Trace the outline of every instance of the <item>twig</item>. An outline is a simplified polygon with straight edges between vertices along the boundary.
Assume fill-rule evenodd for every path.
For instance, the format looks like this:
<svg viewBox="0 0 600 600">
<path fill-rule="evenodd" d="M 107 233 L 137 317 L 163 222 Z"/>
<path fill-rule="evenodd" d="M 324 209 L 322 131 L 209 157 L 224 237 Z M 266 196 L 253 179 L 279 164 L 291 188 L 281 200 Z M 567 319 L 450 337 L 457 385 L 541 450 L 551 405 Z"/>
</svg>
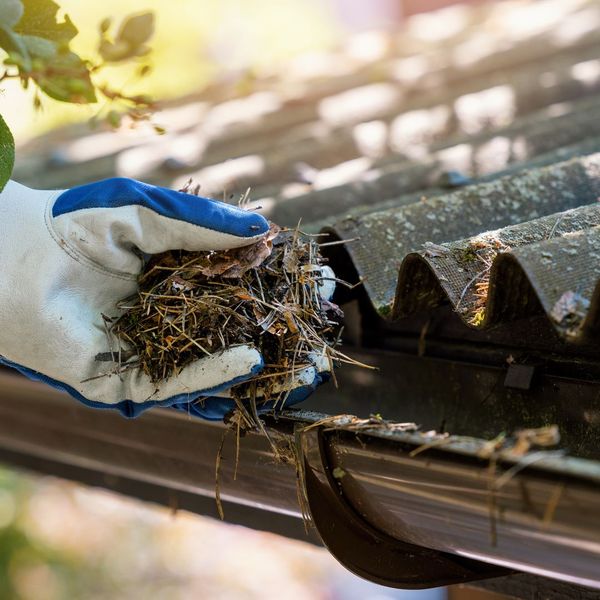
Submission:
<svg viewBox="0 0 600 600">
<path fill-rule="evenodd" d="M 215 468 L 215 497 L 218 513 L 221 520 L 225 519 L 224 511 L 221 499 L 220 488 L 220 469 L 224 444 L 227 434 L 229 430 L 225 429 L 221 438 L 216 457 Z"/>
</svg>

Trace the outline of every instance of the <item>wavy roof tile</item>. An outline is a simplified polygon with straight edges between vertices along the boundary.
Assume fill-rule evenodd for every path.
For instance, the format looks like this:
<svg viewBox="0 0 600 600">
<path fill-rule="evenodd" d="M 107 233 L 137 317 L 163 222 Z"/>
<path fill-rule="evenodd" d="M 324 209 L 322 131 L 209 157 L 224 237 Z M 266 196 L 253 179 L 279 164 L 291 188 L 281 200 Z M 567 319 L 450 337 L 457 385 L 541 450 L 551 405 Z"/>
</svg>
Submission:
<svg viewBox="0 0 600 600">
<path fill-rule="evenodd" d="M 57 132 L 23 147 L 15 177 L 33 186 L 64 187 L 119 174 L 170 186 L 194 177 L 207 195 L 230 198 L 251 187 L 255 205 L 279 224 L 293 226 L 301 219 L 305 228 L 314 231 L 324 228 L 340 239 L 360 239 L 332 255 L 334 267 L 347 272 L 347 260 L 364 280 L 364 288 L 378 315 L 399 320 L 448 302 L 468 327 L 479 329 L 544 313 L 559 337 L 570 343 L 593 338 L 600 324 L 600 4 L 591 0 L 510 1 L 482 7 L 458 6 L 441 13 L 413 17 L 400 32 L 362 34 L 334 52 L 297 59 L 283 72 L 256 79 L 241 94 L 234 78 L 222 80 L 203 92 L 169 105 L 158 117 L 169 133 L 159 138 L 142 133 L 87 133 L 80 126 Z"/>
</svg>

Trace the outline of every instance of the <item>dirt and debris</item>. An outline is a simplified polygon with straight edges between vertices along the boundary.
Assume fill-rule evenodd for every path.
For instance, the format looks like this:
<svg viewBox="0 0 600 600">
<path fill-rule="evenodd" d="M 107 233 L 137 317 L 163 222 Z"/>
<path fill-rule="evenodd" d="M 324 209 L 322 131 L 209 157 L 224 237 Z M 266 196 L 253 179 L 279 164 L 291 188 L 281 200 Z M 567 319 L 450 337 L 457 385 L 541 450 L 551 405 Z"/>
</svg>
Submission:
<svg viewBox="0 0 600 600">
<path fill-rule="evenodd" d="M 317 241 L 299 230 L 283 230 L 272 224 L 269 234 L 254 244 L 234 250 L 206 252 L 172 251 L 151 257 L 140 277 L 138 293 L 120 304 L 125 313 L 110 325 L 111 332 L 136 351 L 136 360 L 128 362 L 123 368 L 139 367 L 156 383 L 171 377 L 190 363 L 205 356 L 242 344 L 253 344 L 263 355 L 265 367 L 252 381 L 231 388 L 233 395 L 248 397 L 250 384 L 256 388 L 252 393 L 263 399 L 278 399 L 288 379 L 312 364 L 315 356 L 326 358 L 332 370 L 334 361 L 350 360 L 335 349 L 343 314 L 337 305 L 321 296 L 321 288 L 333 277 L 323 275 L 323 262 Z"/>
<path fill-rule="evenodd" d="M 560 442 L 560 435 L 558 426 L 554 424 L 537 428 L 516 430 L 510 437 L 505 433 L 501 433 L 495 438 L 486 442 L 478 451 L 478 457 L 485 459 L 489 459 L 500 454 L 506 457 L 520 458 L 524 456 L 533 449 L 556 447 Z"/>
<path fill-rule="evenodd" d="M 476 270 L 475 274 L 463 289 L 456 306 L 456 310 L 463 314 L 469 324 L 474 327 L 481 326 L 485 318 L 491 271 L 494 260 L 498 254 L 510 251 L 511 247 L 494 234 L 488 233 L 474 238 L 467 247 L 455 251 L 457 261 L 470 271 Z"/>
<path fill-rule="evenodd" d="M 521 471 L 550 456 L 561 457 L 565 455 L 565 450 L 548 450 L 557 446 L 560 442 L 560 434 L 558 425 L 553 424 L 541 427 L 516 430 L 512 435 L 508 435 L 504 432 L 483 444 L 477 452 L 478 457 L 489 461 L 487 470 L 488 476 L 488 499 L 490 544 L 494 547 L 498 545 L 498 523 L 502 518 L 502 505 L 500 501 L 500 494 L 503 488 Z M 559 502 L 563 489 L 563 482 L 559 484 L 549 499 L 545 508 L 542 520 L 542 525 L 548 525 L 551 521 Z M 498 466 L 499 459 L 510 459 L 516 462 L 509 468 L 499 473 Z M 525 506 L 530 505 L 530 501 L 523 486 L 521 492 Z"/>
<path fill-rule="evenodd" d="M 571 290 L 564 293 L 554 305 L 550 313 L 550 317 L 554 322 L 564 333 L 568 337 L 577 337 L 580 331 L 590 306 L 590 301 L 580 294 Z"/>
<path fill-rule="evenodd" d="M 321 236 L 302 232 L 299 227 L 285 230 L 272 223 L 269 232 L 254 244 L 233 250 L 197 252 L 175 250 L 152 256 L 144 266 L 135 295 L 120 302 L 121 315 L 115 319 L 104 316 L 110 350 L 96 359 L 116 362 L 113 374 L 138 367 L 157 385 L 194 361 L 239 345 L 251 345 L 257 348 L 265 361 L 262 371 L 250 379 L 229 389 L 236 408 L 224 416 L 225 432 L 217 453 L 215 491 L 219 514 L 223 517 L 219 479 L 220 465 L 225 437 L 228 432 L 234 432 L 236 441 L 236 473 L 240 449 L 240 439 L 249 431 L 257 431 L 268 439 L 276 462 L 299 466 L 296 445 L 282 442 L 275 433 L 267 431 L 258 410 L 264 404 L 277 408 L 282 407 L 298 374 L 308 367 L 326 368 L 337 386 L 334 369 L 341 362 L 369 368 L 342 353 L 337 347 L 342 331 L 343 312 L 330 298 L 327 288 L 333 289 L 335 283 L 355 287 L 335 277 L 332 271 L 325 268 L 326 259 L 321 255 L 320 247 L 344 242 L 320 242 Z M 189 184 L 182 191 L 198 196 L 200 187 Z M 114 352 L 111 345 L 116 335 L 119 341 L 119 352 Z M 240 199 L 240 207 L 244 208 L 248 198 L 248 192 Z"/>
<path fill-rule="evenodd" d="M 254 244 L 232 250 L 197 252 L 175 250 L 152 256 L 143 269 L 136 294 L 120 303 L 121 317 L 107 322 L 109 333 L 123 342 L 127 349 L 109 353 L 117 365 L 114 372 L 140 367 L 156 384 L 176 374 L 193 361 L 238 345 L 250 344 L 260 351 L 264 360 L 264 369 L 251 380 L 233 387 L 230 392 L 241 411 L 241 399 L 256 400 L 259 404 L 268 401 L 282 404 L 289 392 L 290 382 L 304 369 L 319 363 L 333 373 L 334 364 L 343 362 L 356 363 L 336 348 L 341 334 L 342 310 L 321 292 L 340 282 L 329 269 L 324 269 L 326 261 L 320 253 L 320 236 L 303 233 L 300 229 L 283 229 L 272 223 L 269 232 Z M 260 427 L 253 402 L 253 410 L 242 410 L 248 427 Z M 200 189 L 189 182 L 182 191 L 198 196 Z M 248 191 L 240 198 L 240 207 L 244 208 L 248 201 Z"/>
<path fill-rule="evenodd" d="M 375 431 L 400 432 L 416 432 L 420 428 L 417 424 L 410 422 L 395 422 L 384 419 L 380 414 L 372 414 L 367 418 L 360 418 L 354 415 L 348 414 L 342 414 L 323 418 L 307 426 L 301 431 L 307 431 L 321 426 L 325 431 L 332 430 L 341 430 L 360 433 L 361 432 Z"/>
</svg>

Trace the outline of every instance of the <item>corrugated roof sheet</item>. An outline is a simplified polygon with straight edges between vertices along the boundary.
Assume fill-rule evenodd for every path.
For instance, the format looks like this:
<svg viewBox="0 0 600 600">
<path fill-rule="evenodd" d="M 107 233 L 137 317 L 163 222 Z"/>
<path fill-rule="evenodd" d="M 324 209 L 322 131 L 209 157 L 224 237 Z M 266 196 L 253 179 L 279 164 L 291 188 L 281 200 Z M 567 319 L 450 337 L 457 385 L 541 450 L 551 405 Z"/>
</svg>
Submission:
<svg viewBox="0 0 600 600">
<path fill-rule="evenodd" d="M 193 176 L 207 195 L 236 194 L 251 186 L 258 206 L 279 224 L 295 225 L 300 218 L 308 230 L 326 229 L 342 239 L 360 238 L 347 246 L 347 254 L 336 252 L 335 261 L 351 260 L 377 313 L 396 320 L 448 301 L 468 326 L 478 329 L 544 312 L 566 342 L 592 337 L 600 324 L 600 3 L 592 0 L 544 0 L 536 2 L 513 1 L 480 7 L 456 6 L 438 13 L 413 17 L 400 32 L 362 34 L 334 53 L 300 58 L 279 74 L 244 82 L 244 94 L 238 82 L 221 81 L 202 93 L 170 105 L 159 117 L 169 132 L 161 138 L 139 133 L 86 133 L 78 127 L 50 135 L 23 148 L 15 177 L 33 186 L 64 187 L 115 175 L 130 176 L 173 187 Z"/>
<path fill-rule="evenodd" d="M 360 275 L 365 277 L 365 286 L 378 312 L 384 316 L 390 314 L 395 294 L 398 269 L 403 258 L 413 252 L 423 251 L 426 256 L 431 254 L 428 243 L 438 244 L 474 236 L 489 230 L 531 221 L 531 230 L 540 226 L 534 220 L 546 215 L 553 215 L 567 209 L 575 209 L 597 201 L 600 196 L 600 155 L 592 155 L 538 169 L 527 170 L 521 174 L 505 177 L 489 182 L 468 186 L 456 192 L 428 197 L 397 199 L 394 207 L 360 216 L 352 215 L 336 222 L 332 228 L 340 239 L 360 238 L 361 242 L 348 245 L 348 251 Z M 404 299 L 406 288 L 402 287 L 397 301 L 395 315 L 406 314 L 405 306 L 415 309 L 414 303 Z M 497 251 L 506 251 L 511 245 L 503 244 Z M 560 234 L 563 230 L 556 227 L 552 235 Z M 489 236 L 503 237 L 498 231 Z M 395 261 L 381 259 L 395 256 Z"/>
</svg>

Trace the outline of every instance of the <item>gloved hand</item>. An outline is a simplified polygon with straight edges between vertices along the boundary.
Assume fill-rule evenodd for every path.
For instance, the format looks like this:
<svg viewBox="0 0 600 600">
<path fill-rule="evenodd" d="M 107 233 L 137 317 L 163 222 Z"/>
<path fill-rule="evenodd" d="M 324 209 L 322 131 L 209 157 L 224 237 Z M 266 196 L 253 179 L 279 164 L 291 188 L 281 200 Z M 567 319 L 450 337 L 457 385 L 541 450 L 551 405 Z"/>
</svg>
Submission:
<svg viewBox="0 0 600 600">
<path fill-rule="evenodd" d="M 285 389 L 275 386 L 272 390 L 278 399 L 261 403 L 258 409 L 259 414 L 282 406 L 282 397 L 284 406 L 289 407 L 304 400 L 315 391 L 318 386 L 329 380 L 330 376 L 329 360 L 324 356 L 312 355 L 309 359 L 313 366 L 300 369 L 286 385 Z M 220 420 L 237 406 L 235 401 L 231 399 L 227 389 L 214 396 L 208 397 L 201 397 L 196 401 L 190 401 L 172 404 L 174 408 L 193 416 L 200 417 L 209 420 Z M 323 267 L 324 275 L 327 277 L 334 272 L 328 267 Z"/>
<path fill-rule="evenodd" d="M 214 396 L 260 372 L 263 362 L 260 353 L 252 346 L 240 346 L 200 359 L 185 368 L 176 376 L 156 385 L 139 369 L 128 370 L 119 375 L 98 377 L 103 365 L 95 360 L 96 354 L 107 352 L 107 339 L 102 315 L 116 316 L 116 302 L 135 293 L 138 275 L 143 265 L 140 253 L 153 254 L 171 249 L 200 250 L 223 250 L 250 244 L 268 231 L 268 223 L 261 215 L 240 210 L 227 204 L 120 178 L 115 178 L 63 191 L 32 190 L 10 181 L 0 195 L 0 363 L 13 367 L 27 376 L 66 391 L 82 402 L 93 407 L 119 409 L 125 416 L 132 417 L 153 406 L 176 406 L 180 408 L 199 397 Z M 307 395 L 323 377 L 318 373 L 327 367 L 321 365 L 299 374 L 291 386 L 299 388 L 298 396 L 291 392 L 291 402 Z M 231 399 L 207 400 L 195 414 L 209 418 L 221 418 L 231 407 Z"/>
</svg>

